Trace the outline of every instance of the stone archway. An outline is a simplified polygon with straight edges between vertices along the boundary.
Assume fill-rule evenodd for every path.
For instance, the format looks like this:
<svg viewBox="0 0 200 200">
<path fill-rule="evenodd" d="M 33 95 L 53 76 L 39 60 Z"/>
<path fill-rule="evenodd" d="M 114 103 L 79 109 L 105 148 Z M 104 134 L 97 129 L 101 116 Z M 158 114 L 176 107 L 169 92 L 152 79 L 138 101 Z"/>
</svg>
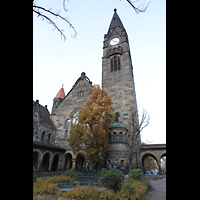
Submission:
<svg viewBox="0 0 200 200">
<path fill-rule="evenodd" d="M 64 170 L 67 170 L 72 168 L 72 155 L 69 153 L 68 152 L 65 156 L 65 161 Z"/>
<path fill-rule="evenodd" d="M 83 166 L 83 162 L 85 162 L 85 158 L 79 153 L 76 158 L 76 170 L 77 172 L 81 172 Z"/>
<path fill-rule="evenodd" d="M 38 163 L 38 156 L 39 158 L 38 153 L 36 150 L 34 153 L 33 151 L 33 166 L 37 171 Z"/>
<path fill-rule="evenodd" d="M 161 174 L 165 174 L 166 176 L 166 153 L 163 153 L 160 158 L 160 162 Z"/>
<path fill-rule="evenodd" d="M 142 169 L 145 174 L 146 172 L 144 165 L 144 162 L 146 158 L 151 157 L 154 159 L 155 159 L 156 163 L 159 169 L 159 163 L 155 155 L 151 153 L 145 153 L 142 157 Z M 148 170 L 147 169 L 147 171 L 148 171 Z"/>
<path fill-rule="evenodd" d="M 51 171 L 57 171 L 58 167 L 59 160 L 59 156 L 60 155 L 56 154 L 53 159 L 51 166 Z"/>
<path fill-rule="evenodd" d="M 42 160 L 41 164 L 40 169 L 39 171 L 43 172 L 44 171 L 48 171 L 49 167 L 50 155 L 48 152 L 44 154 Z"/>
</svg>

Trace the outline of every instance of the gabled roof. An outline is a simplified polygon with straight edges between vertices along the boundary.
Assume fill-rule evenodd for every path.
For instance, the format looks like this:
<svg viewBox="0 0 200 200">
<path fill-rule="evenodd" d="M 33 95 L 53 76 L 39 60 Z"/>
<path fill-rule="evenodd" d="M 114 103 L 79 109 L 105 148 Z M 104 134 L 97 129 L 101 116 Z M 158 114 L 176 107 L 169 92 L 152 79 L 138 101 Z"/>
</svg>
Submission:
<svg viewBox="0 0 200 200">
<path fill-rule="evenodd" d="M 115 27 L 120 27 L 120 28 L 124 29 L 124 27 L 116 11 L 118 10 L 116 9 L 114 9 L 114 14 L 111 21 L 108 31 L 109 34 L 110 29 L 117 28 Z"/>
<path fill-rule="evenodd" d="M 79 77 L 75 83 L 72 87 L 70 91 L 69 91 L 65 97 L 66 98 L 70 93 L 73 89 L 78 83 L 80 80 L 84 80 L 84 79 L 92 86 L 90 87 L 94 87 L 92 85 L 92 83 L 88 77 L 86 76 L 85 72 L 82 72 L 80 77 Z"/>
<path fill-rule="evenodd" d="M 65 93 L 63 87 L 59 90 L 59 91 L 55 97 L 56 98 L 64 98 L 65 97 Z"/>
<path fill-rule="evenodd" d="M 56 129 L 50 117 L 50 114 L 47 108 L 47 106 L 45 106 L 45 107 L 39 104 L 39 100 L 37 100 L 35 101 L 37 102 L 33 101 L 33 106 L 36 105 L 34 106 L 38 106 L 39 109 L 38 109 L 40 121 L 40 123 L 45 125 L 51 128 Z"/>
</svg>

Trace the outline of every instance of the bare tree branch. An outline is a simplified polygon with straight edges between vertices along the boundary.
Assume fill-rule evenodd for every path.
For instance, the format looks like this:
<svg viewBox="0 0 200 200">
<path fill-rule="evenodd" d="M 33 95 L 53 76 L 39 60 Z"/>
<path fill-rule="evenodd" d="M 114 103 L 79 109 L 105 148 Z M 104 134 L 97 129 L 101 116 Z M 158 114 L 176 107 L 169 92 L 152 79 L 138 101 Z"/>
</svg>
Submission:
<svg viewBox="0 0 200 200">
<path fill-rule="evenodd" d="M 139 123 L 137 121 L 138 115 L 137 111 L 133 112 L 132 113 L 132 119 L 133 129 L 129 134 L 127 138 L 126 136 L 125 143 L 126 149 L 128 153 L 129 166 L 129 170 L 130 170 L 132 166 L 132 162 L 135 155 L 137 157 L 140 147 L 139 137 L 142 130 L 149 125 L 150 118 L 148 113 L 147 112 L 143 110 L 141 119 Z"/>
<path fill-rule="evenodd" d="M 38 16 L 38 17 L 42 17 L 43 20 L 45 18 L 52 26 L 53 24 L 53 27 L 59 31 L 61 35 L 61 39 L 62 37 L 64 41 L 66 38 L 66 37 L 63 31 L 65 30 L 61 30 L 56 24 L 55 21 L 51 20 L 53 19 L 46 14 L 50 14 L 50 16 L 53 16 L 62 20 L 63 20 L 68 23 L 71 28 L 73 29 L 74 33 L 73 37 L 75 37 L 77 33 L 74 27 L 69 21 L 67 18 L 65 18 L 58 13 L 60 12 L 53 12 L 49 9 L 47 9 L 43 7 L 35 5 L 34 0 L 33 3 L 33 12 L 39 15 Z M 64 10 L 67 11 L 64 5 L 65 5 L 65 0 L 63 0 L 63 2 Z"/>
<path fill-rule="evenodd" d="M 136 1 L 134 2 L 130 0 L 127 0 L 127 1 L 133 8 L 137 14 L 141 12 L 145 12 L 148 7 L 148 6 L 151 1 L 148 2 L 146 7 L 144 7 L 140 9 L 138 8 L 141 6 L 137 7 L 132 3 L 138 2 Z"/>
</svg>

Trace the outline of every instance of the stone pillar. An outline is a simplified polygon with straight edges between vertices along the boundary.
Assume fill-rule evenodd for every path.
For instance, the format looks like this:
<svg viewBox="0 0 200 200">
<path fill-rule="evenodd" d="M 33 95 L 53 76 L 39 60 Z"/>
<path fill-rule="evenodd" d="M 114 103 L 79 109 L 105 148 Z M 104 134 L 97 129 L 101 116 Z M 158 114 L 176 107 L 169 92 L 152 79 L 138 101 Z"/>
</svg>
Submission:
<svg viewBox="0 0 200 200">
<path fill-rule="evenodd" d="M 72 158 L 72 168 L 75 169 L 76 169 L 76 158 Z"/>
<path fill-rule="evenodd" d="M 161 161 L 160 159 L 158 163 L 159 171 L 160 176 L 162 174 Z"/>
<path fill-rule="evenodd" d="M 49 166 L 48 171 L 50 171 L 51 170 L 52 160 L 49 160 Z"/>
<path fill-rule="evenodd" d="M 41 162 L 43 160 L 39 160 L 36 162 L 38 162 L 36 171 L 39 171 Z"/>
<path fill-rule="evenodd" d="M 57 171 L 64 170 L 64 167 L 62 165 L 62 160 L 59 159 L 57 170 Z"/>
</svg>

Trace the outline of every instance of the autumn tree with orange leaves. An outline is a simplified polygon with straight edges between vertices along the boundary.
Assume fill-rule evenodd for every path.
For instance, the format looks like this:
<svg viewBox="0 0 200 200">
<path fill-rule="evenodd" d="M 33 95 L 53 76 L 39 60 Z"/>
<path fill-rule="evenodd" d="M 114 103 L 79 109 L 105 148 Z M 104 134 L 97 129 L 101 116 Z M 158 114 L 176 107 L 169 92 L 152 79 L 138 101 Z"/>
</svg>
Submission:
<svg viewBox="0 0 200 200">
<path fill-rule="evenodd" d="M 73 152 L 74 153 L 82 152 L 86 160 L 93 162 L 98 162 L 100 155 L 105 156 L 108 148 L 109 140 L 108 132 L 110 124 L 115 119 L 114 109 L 112 106 L 113 103 L 111 98 L 108 94 L 105 89 L 101 89 L 99 85 L 94 85 L 92 89 L 92 94 L 91 98 L 87 101 L 85 105 L 79 113 L 78 118 L 78 122 L 74 125 L 72 127 L 68 141 Z"/>
</svg>

